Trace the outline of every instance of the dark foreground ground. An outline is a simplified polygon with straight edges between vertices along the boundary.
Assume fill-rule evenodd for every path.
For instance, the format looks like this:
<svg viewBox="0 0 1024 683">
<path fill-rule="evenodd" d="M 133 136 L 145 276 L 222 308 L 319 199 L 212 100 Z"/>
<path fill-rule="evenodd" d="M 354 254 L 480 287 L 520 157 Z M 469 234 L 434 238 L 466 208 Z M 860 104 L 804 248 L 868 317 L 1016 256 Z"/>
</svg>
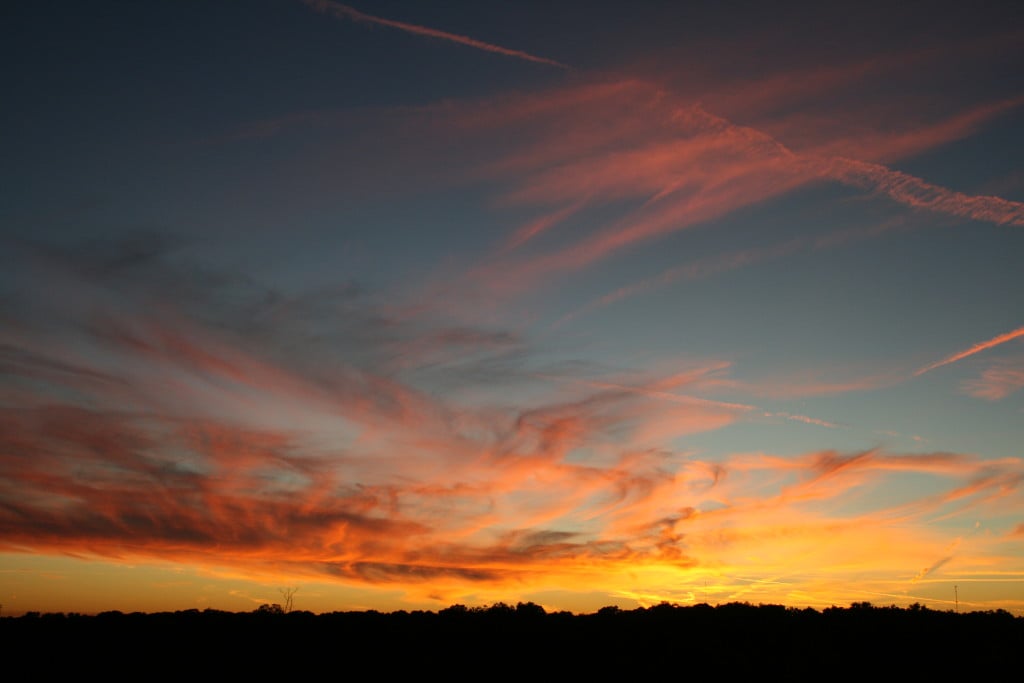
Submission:
<svg viewBox="0 0 1024 683">
<path fill-rule="evenodd" d="M 35 614 L 0 619 L 0 646 L 7 655 L 5 669 L 32 678 L 75 675 L 117 680 L 177 677 L 241 680 L 525 680 L 807 680 L 922 679 L 975 681 L 1020 680 L 1024 672 L 1024 619 L 1004 611 L 984 612 L 935 611 L 915 605 L 908 608 L 878 607 L 865 603 L 820 611 L 741 603 L 679 607 L 666 604 L 633 610 L 605 608 L 593 614 L 547 613 L 534 603 L 498 604 L 485 608 L 452 607 L 436 612 L 289 612 L 267 605 L 248 613 L 191 610 L 168 613 Z"/>
</svg>

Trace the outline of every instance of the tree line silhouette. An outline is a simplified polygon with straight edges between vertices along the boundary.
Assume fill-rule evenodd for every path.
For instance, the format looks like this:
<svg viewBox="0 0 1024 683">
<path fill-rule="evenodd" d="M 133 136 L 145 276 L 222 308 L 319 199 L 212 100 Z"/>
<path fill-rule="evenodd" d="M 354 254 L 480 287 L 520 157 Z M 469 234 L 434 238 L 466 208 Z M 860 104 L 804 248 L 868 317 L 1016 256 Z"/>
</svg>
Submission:
<svg viewBox="0 0 1024 683">
<path fill-rule="evenodd" d="M 136 676 L 155 666 L 165 673 L 243 676 L 323 676 L 327 665 L 354 676 L 356 665 L 374 667 L 382 677 L 442 675 L 446 680 L 530 675 L 541 680 L 622 677 L 629 678 L 703 675 L 783 678 L 787 680 L 816 680 L 828 676 L 925 676 L 1017 679 L 1024 645 L 1024 619 L 1003 610 L 962 612 L 932 610 L 921 605 L 879 607 L 866 602 L 821 610 L 749 603 L 675 605 L 667 603 L 629 610 L 609 605 L 593 613 L 549 612 L 533 602 L 472 607 L 458 604 L 436 611 L 351 611 L 315 613 L 267 603 L 248 613 L 210 609 L 152 613 L 109 611 L 93 615 L 53 613 L 0 617 L 0 640 L 8 652 L 23 652 L 41 644 L 57 656 L 46 663 L 50 668 L 103 662 L 108 676 L 117 678 L 116 662 L 128 659 L 140 663 L 123 671 Z"/>
</svg>

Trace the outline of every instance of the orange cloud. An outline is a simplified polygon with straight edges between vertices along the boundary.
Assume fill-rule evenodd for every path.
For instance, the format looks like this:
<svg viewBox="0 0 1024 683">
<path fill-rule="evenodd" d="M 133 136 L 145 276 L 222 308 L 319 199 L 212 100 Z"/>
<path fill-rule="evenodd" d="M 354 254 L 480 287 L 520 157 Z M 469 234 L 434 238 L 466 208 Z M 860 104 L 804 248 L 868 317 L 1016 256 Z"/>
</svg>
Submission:
<svg viewBox="0 0 1024 683">
<path fill-rule="evenodd" d="M 128 361 L 145 360 L 145 382 L 166 367 L 182 399 L 168 415 L 169 402 L 138 387 L 151 411 L 112 411 L 54 406 L 3 410 L 2 453 L 19 455 L 0 460 L 9 505 L 0 517 L 6 549 L 151 556 L 193 562 L 214 561 L 268 571 L 285 563 L 299 574 L 318 573 L 372 583 L 434 579 L 494 581 L 526 571 L 528 561 L 596 552 L 592 515 L 651 497 L 653 484 L 669 475 L 639 468 L 633 444 L 648 442 L 655 448 L 677 435 L 728 425 L 736 409 L 697 401 L 665 401 L 666 392 L 692 381 L 693 372 L 633 385 L 590 387 L 566 400 L 519 410 L 466 409 L 423 402 L 423 397 L 400 383 L 363 372 L 340 377 L 357 384 L 315 384 L 306 377 L 233 348 L 182 319 L 172 333 L 155 321 L 138 320 L 129 328 L 109 320 L 91 329 Z M 298 423 L 281 432 L 217 416 L 234 399 L 250 405 L 249 390 L 303 410 L 337 415 L 365 432 L 334 443 L 313 441 Z M 548 550 L 538 541 L 496 552 L 515 528 L 519 538 L 562 539 Z M 202 384 L 216 388 L 217 401 L 198 401 Z M 20 360 L 38 367 L 41 362 L 22 353 Z M 476 335 L 460 332 L 460 338 L 476 344 Z"/>
<path fill-rule="evenodd" d="M 670 583 L 714 576 L 716 597 L 755 595 L 740 577 L 752 570 L 780 581 L 812 566 L 819 580 L 839 580 L 852 566 L 874 571 L 903 567 L 908 582 L 921 566 L 933 565 L 935 538 L 928 521 L 937 514 L 963 515 L 989 503 L 1013 513 L 1023 471 L 1018 460 L 991 462 L 964 455 L 813 452 L 796 457 L 736 454 L 714 462 L 666 448 L 665 440 L 689 428 L 688 419 L 713 429 L 715 415 L 658 394 L 681 381 L 636 383 L 637 390 L 601 389 L 579 398 L 520 413 L 505 432 L 467 448 L 455 434 L 433 445 L 426 441 L 382 461 L 373 451 L 314 447 L 300 435 L 225 426 L 208 421 L 183 421 L 65 409 L 3 410 L 0 450 L 20 456 L 0 458 L 5 506 L 0 518 L 4 549 L 127 557 L 157 557 L 192 563 L 217 562 L 255 573 L 400 588 L 410 594 L 453 600 L 467 593 L 498 596 L 540 585 L 671 595 Z M 861 513 L 843 512 L 870 483 L 875 491 L 891 483 L 901 495 Z M 928 474 L 944 484 L 934 495 L 920 496 L 899 488 L 899 473 Z"/>
</svg>

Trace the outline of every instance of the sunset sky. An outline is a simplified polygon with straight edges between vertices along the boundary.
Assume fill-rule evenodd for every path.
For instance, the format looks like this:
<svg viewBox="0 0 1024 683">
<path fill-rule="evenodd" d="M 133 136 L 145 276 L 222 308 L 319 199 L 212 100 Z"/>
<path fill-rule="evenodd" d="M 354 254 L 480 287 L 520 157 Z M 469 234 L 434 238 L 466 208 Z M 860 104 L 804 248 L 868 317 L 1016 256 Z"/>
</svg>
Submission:
<svg viewBox="0 0 1024 683">
<path fill-rule="evenodd" d="M 248 611 L 293 591 L 296 610 L 414 610 L 532 600 L 550 611 L 740 601 L 820 608 L 856 602 L 1024 613 L 1024 15 L 1013 3 L 480 2 L 265 0 L 8 2 L 0 12 L 4 102 L 0 115 L 0 614 L 201 609 Z"/>
</svg>

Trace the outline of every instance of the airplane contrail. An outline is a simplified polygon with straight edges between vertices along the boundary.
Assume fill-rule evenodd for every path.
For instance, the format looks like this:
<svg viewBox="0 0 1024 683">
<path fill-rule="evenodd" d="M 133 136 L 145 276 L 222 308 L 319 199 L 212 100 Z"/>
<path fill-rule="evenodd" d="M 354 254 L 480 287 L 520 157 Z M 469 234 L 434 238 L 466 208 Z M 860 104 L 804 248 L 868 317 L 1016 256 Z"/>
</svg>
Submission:
<svg viewBox="0 0 1024 683">
<path fill-rule="evenodd" d="M 1005 225 L 1024 226 L 1024 203 L 993 196 L 969 195 L 931 184 L 917 177 L 877 164 L 837 157 L 827 163 L 827 173 L 841 182 L 862 187 L 869 187 L 886 194 L 896 201 L 914 207 Z"/>
<path fill-rule="evenodd" d="M 308 6 L 321 12 L 332 14 L 337 17 L 373 23 L 405 31 L 411 33 L 450 41 L 487 51 L 538 63 L 545 64 L 569 70 L 568 65 L 546 58 L 488 43 L 468 37 L 418 25 L 388 19 L 366 14 L 346 5 L 328 0 L 301 0 Z"/>
<path fill-rule="evenodd" d="M 917 370 L 914 375 L 919 376 L 934 369 L 950 364 L 985 350 L 1007 342 L 1020 337 L 1024 337 L 1024 326 L 1011 331 L 997 336 L 989 340 L 975 344 L 969 348 L 954 354 L 942 360 Z"/>
</svg>

